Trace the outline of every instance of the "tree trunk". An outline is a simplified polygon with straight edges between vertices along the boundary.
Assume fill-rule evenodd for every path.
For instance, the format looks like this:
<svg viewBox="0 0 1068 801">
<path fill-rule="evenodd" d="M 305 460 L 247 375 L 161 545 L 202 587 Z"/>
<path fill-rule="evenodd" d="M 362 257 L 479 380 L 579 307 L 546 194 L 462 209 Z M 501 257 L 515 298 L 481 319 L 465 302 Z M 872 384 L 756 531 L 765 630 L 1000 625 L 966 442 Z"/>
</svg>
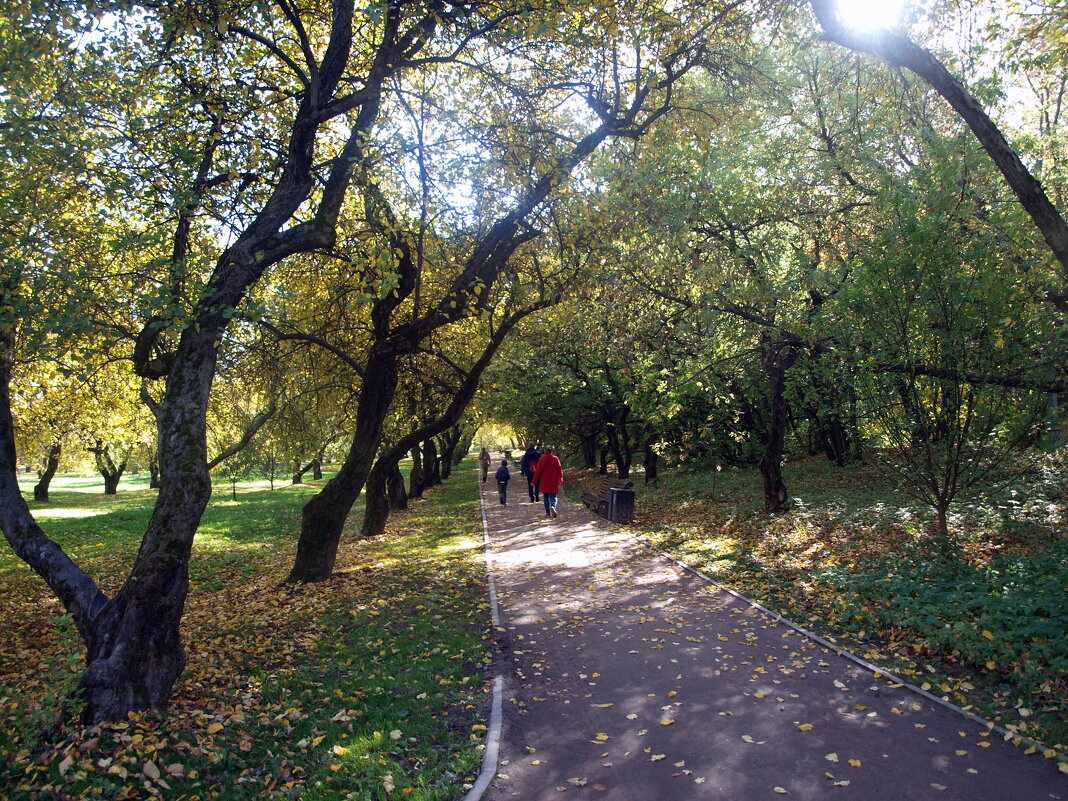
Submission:
<svg viewBox="0 0 1068 801">
<path fill-rule="evenodd" d="M 451 441 L 447 436 L 448 432 L 445 432 L 440 438 L 440 442 L 441 450 L 439 459 L 440 469 L 440 477 L 443 482 L 447 480 L 451 475 L 453 463 L 453 455 L 456 445 L 455 441 Z"/>
<path fill-rule="evenodd" d="M 391 511 L 400 511 L 407 510 L 408 506 L 407 502 L 408 498 L 403 475 L 397 461 L 393 461 L 387 478 L 386 493 L 388 498 Z"/>
<path fill-rule="evenodd" d="M 582 437 L 580 447 L 583 459 L 585 469 L 593 469 L 597 467 L 597 446 L 595 437 Z"/>
<path fill-rule="evenodd" d="M 312 467 L 313 479 L 318 481 L 323 479 L 322 465 L 323 461 L 323 455 L 321 452 L 312 462 Z"/>
<path fill-rule="evenodd" d="M 117 473 L 105 474 L 103 475 L 104 483 L 104 493 L 107 495 L 116 495 L 121 476 L 121 472 L 115 472 Z"/>
<path fill-rule="evenodd" d="M 765 451 L 757 463 L 763 478 L 765 509 L 768 513 L 776 513 L 784 507 L 788 497 L 787 490 L 781 471 L 786 439 L 788 407 L 785 397 L 785 378 L 787 370 L 795 362 L 798 355 L 797 346 L 781 343 L 772 343 L 765 335 L 761 340 L 764 353 L 764 365 L 769 384 L 769 417 L 765 437 Z"/>
<path fill-rule="evenodd" d="M 308 468 L 301 469 L 299 458 L 295 458 L 293 462 L 293 474 L 291 483 L 294 485 L 298 485 L 303 483 L 303 476 Z"/>
<path fill-rule="evenodd" d="M 619 478 L 629 478 L 629 473 L 630 461 L 628 457 L 625 453 L 620 441 L 616 426 L 613 425 L 608 427 L 608 441 L 616 466 L 616 471 Z"/>
<path fill-rule="evenodd" d="M 49 501 L 49 489 L 51 480 L 57 472 L 62 451 L 62 440 L 56 440 L 50 445 L 46 460 L 45 470 L 40 474 L 38 483 L 34 486 L 34 500 L 45 503 Z"/>
<path fill-rule="evenodd" d="M 393 348 L 371 350 L 365 370 L 357 411 L 356 429 L 347 455 L 338 473 L 302 508 L 302 524 L 294 565 L 287 579 L 289 583 L 322 581 L 329 578 L 332 573 L 340 540 L 349 511 L 363 488 L 380 445 L 382 428 L 395 392 L 398 378 L 396 365 L 398 354 Z"/>
<path fill-rule="evenodd" d="M 154 450 L 149 460 L 150 480 L 150 489 L 159 489 L 161 484 L 158 449 Z"/>
<path fill-rule="evenodd" d="M 368 476 L 364 491 L 365 499 L 365 508 L 360 537 L 365 538 L 375 537 L 384 534 L 390 511 L 390 505 L 387 490 L 390 472 L 390 467 L 381 456 L 376 461 Z"/>
<path fill-rule="evenodd" d="M 110 455 L 110 446 L 98 440 L 95 446 L 88 449 L 94 455 L 97 468 L 104 480 L 104 495 L 117 495 L 117 488 L 128 462 L 130 452 L 128 451 L 120 463 L 116 464 Z"/>
<path fill-rule="evenodd" d="M 948 539 L 949 534 L 948 529 L 948 502 L 942 502 L 935 505 L 937 532 L 938 536 L 944 539 Z"/>
<path fill-rule="evenodd" d="M 607 475 L 608 471 L 607 467 L 609 450 L 606 448 L 601 448 L 599 454 L 599 474 L 603 475 Z"/>
<path fill-rule="evenodd" d="M 87 666 L 79 684 L 87 704 L 85 714 L 86 721 L 124 719 L 130 709 L 162 708 L 187 661 L 178 631 L 188 590 L 188 563 L 194 536 L 212 491 L 206 452 L 206 410 L 214 369 L 218 328 L 205 324 L 198 329 L 192 326 L 184 330 L 158 417 L 162 480 L 159 495 L 133 570 L 115 597 L 98 608 L 86 634 Z"/>
<path fill-rule="evenodd" d="M 424 441 L 422 450 L 423 456 L 423 484 L 424 488 L 429 488 L 441 484 L 440 467 L 436 446 L 433 438 L 428 438 Z"/>
<path fill-rule="evenodd" d="M 657 472 L 658 468 L 658 455 L 654 449 L 652 440 L 650 439 L 645 442 L 644 459 L 645 483 L 657 481 L 658 476 Z"/>
<path fill-rule="evenodd" d="M 440 435 L 442 448 L 441 457 L 442 468 L 441 473 L 442 480 L 447 480 L 451 474 L 452 467 L 460 462 L 462 458 L 456 458 L 456 452 L 463 436 L 463 428 L 454 424 Z"/>
<path fill-rule="evenodd" d="M 419 446 L 415 446 L 411 449 L 411 453 L 413 460 L 413 467 L 409 477 L 409 498 L 421 498 L 423 493 L 424 486 L 423 481 L 422 454 Z"/>
</svg>

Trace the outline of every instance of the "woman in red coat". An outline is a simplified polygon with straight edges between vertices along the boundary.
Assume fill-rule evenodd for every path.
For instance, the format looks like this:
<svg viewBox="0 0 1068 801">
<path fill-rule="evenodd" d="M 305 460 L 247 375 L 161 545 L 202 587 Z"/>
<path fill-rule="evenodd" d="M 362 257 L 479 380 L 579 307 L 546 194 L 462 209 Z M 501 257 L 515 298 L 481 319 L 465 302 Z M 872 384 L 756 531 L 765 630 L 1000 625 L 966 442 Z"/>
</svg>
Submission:
<svg viewBox="0 0 1068 801">
<path fill-rule="evenodd" d="M 562 465 L 553 448 L 547 447 L 543 455 L 537 460 L 532 482 L 542 494 L 546 511 L 546 518 L 552 519 L 557 517 L 557 495 L 563 482 Z"/>
</svg>

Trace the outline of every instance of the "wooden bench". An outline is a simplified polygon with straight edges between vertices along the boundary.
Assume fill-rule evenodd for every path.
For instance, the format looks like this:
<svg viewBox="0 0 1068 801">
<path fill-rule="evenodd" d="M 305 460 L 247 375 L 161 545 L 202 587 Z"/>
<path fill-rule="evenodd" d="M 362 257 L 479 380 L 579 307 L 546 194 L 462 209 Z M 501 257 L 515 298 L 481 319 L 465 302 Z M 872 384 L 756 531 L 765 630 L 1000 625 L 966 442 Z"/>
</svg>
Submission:
<svg viewBox="0 0 1068 801">
<path fill-rule="evenodd" d="M 582 500 L 585 505 L 597 514 L 608 519 L 612 522 L 623 523 L 630 523 L 633 513 L 633 500 L 626 508 L 621 508 L 613 518 L 610 500 L 611 502 L 612 489 L 633 490 L 634 484 L 629 480 L 603 476 L 596 492 L 582 492 Z"/>
</svg>

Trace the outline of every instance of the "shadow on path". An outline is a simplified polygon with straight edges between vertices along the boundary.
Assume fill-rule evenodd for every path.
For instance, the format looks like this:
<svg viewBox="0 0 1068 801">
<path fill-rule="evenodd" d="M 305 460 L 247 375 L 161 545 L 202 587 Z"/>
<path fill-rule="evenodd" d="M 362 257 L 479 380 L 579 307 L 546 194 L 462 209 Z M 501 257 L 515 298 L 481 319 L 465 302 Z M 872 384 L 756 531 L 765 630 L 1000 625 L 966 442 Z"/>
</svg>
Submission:
<svg viewBox="0 0 1068 801">
<path fill-rule="evenodd" d="M 505 666 L 504 729 L 497 775 L 486 797 L 492 801 L 591 798 L 631 801 L 714 799 L 721 801 L 780 799 L 1028 801 L 1068 799 L 1068 780 L 1051 760 L 1029 756 L 978 725 L 870 673 L 670 562 L 590 513 L 561 499 L 559 520 L 545 521 L 543 506 L 519 497 L 500 507 L 494 486 L 480 483 L 489 526 L 491 567 L 501 611 L 499 642 Z"/>
</svg>

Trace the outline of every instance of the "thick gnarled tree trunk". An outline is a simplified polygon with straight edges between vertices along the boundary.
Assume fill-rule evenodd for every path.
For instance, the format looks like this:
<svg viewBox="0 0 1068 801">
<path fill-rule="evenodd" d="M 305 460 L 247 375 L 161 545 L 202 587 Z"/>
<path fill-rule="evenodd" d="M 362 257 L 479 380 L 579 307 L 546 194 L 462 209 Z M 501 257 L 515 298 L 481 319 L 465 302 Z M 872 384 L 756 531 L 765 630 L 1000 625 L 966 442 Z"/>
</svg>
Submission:
<svg viewBox="0 0 1068 801">
<path fill-rule="evenodd" d="M 50 483 L 57 471 L 62 453 L 62 440 L 56 440 L 50 446 L 46 458 L 46 464 L 33 491 L 35 501 L 45 503 L 49 502 L 49 495 Z"/>
</svg>

